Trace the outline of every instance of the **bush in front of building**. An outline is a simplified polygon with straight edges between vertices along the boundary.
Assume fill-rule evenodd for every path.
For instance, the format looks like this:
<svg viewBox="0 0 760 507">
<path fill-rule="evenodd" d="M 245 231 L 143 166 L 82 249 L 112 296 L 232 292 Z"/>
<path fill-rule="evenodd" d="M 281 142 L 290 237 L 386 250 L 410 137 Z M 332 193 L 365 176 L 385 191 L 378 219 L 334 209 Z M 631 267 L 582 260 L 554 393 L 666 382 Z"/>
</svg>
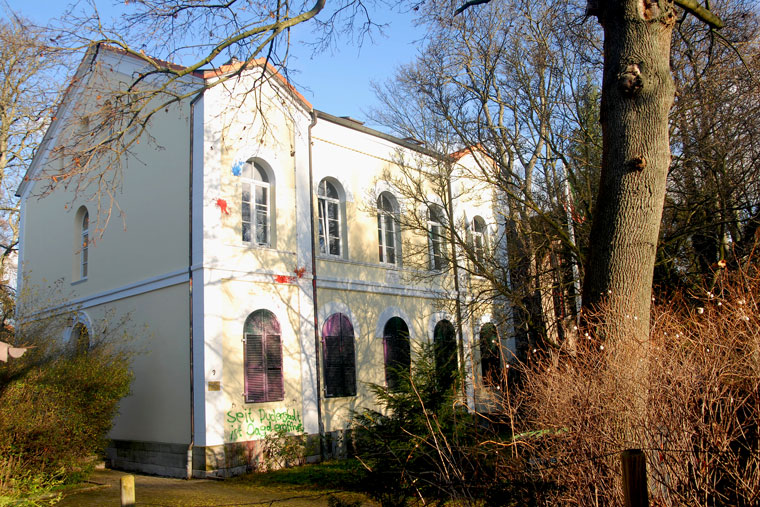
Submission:
<svg viewBox="0 0 760 507">
<path fill-rule="evenodd" d="M 118 408 L 119 401 L 128 394 L 132 377 L 127 354 L 106 342 L 92 344 L 84 350 L 62 345 L 35 330 L 35 336 L 26 335 L 15 338 L 17 344 L 29 347 L 23 356 L 0 364 L 0 498 L 15 498 L 42 492 L 57 484 L 80 480 L 93 468 L 93 458 L 103 451 L 106 445 L 106 437 Z"/>
<path fill-rule="evenodd" d="M 511 445 L 511 435 L 498 433 L 486 419 L 468 410 L 464 403 L 459 378 L 446 387 L 435 367 L 435 355 L 432 346 L 423 344 L 409 372 L 399 372 L 400 381 L 396 390 L 391 391 L 380 385 L 371 385 L 380 409 L 363 411 L 354 415 L 353 429 L 357 456 L 367 468 L 369 476 L 366 482 L 377 486 L 370 493 L 379 499 L 383 505 L 403 505 L 412 497 L 424 502 L 451 501 L 459 505 L 519 505 L 525 494 L 510 478 L 513 474 L 509 470 L 519 466 L 505 449 Z"/>
</svg>

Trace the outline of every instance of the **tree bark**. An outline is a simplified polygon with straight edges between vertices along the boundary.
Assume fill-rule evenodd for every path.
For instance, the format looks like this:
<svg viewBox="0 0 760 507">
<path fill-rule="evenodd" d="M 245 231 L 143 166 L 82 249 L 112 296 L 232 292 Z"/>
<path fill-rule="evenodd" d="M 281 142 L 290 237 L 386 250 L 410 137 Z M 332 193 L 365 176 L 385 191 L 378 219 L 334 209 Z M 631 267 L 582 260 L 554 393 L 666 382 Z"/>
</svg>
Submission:
<svg viewBox="0 0 760 507">
<path fill-rule="evenodd" d="M 634 351 L 642 360 L 648 338 L 653 272 L 670 159 L 668 117 L 674 98 L 675 87 L 670 68 L 671 37 L 676 18 L 673 0 L 589 0 L 589 13 L 597 17 L 604 30 L 604 74 L 600 116 L 603 134 L 603 155 L 600 185 L 590 237 L 591 251 L 586 268 L 583 292 L 584 313 L 604 308 L 599 328 L 605 338 Z"/>
</svg>

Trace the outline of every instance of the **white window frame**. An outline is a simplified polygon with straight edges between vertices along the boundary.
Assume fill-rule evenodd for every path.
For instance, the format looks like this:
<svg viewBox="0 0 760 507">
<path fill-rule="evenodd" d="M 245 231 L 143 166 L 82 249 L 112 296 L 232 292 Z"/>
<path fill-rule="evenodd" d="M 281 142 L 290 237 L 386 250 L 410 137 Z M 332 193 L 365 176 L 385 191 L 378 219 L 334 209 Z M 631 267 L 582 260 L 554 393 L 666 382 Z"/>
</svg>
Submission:
<svg viewBox="0 0 760 507">
<path fill-rule="evenodd" d="M 322 255 L 334 257 L 342 257 L 344 249 L 343 246 L 343 219 L 342 202 L 339 191 L 335 184 L 325 178 L 320 183 L 318 187 L 318 221 L 319 219 L 318 234 L 319 250 Z M 336 210 L 337 222 L 337 236 L 331 234 L 330 222 L 331 221 L 329 212 L 332 206 Z M 331 197 L 327 195 L 327 185 L 329 185 L 338 197 Z M 337 252 L 332 252 L 333 241 L 337 241 Z"/>
<path fill-rule="evenodd" d="M 389 192 L 382 192 L 378 198 L 377 206 L 379 257 L 379 262 L 383 264 L 392 265 L 399 265 L 399 233 L 396 216 L 398 212 L 397 202 L 394 196 Z M 389 210 L 385 209 L 382 203 L 383 199 L 387 200 Z M 393 244 L 388 244 L 388 238 L 391 238 Z"/>
<path fill-rule="evenodd" d="M 436 271 L 441 271 L 445 269 L 447 260 L 446 249 L 447 242 L 446 241 L 445 218 L 443 208 L 439 205 L 433 204 L 428 207 L 428 229 L 430 269 Z M 439 212 L 438 220 L 434 220 L 434 210 Z"/>
<path fill-rule="evenodd" d="M 488 235 L 487 226 L 484 219 L 479 216 L 475 216 L 472 221 L 472 239 L 473 253 L 476 260 L 482 264 L 485 260 L 485 255 L 488 248 Z M 478 229 L 482 227 L 482 231 Z"/>
<path fill-rule="evenodd" d="M 271 246 L 272 232 L 271 216 L 272 211 L 271 200 L 272 190 L 270 181 L 271 177 L 263 166 L 252 159 L 246 162 L 245 173 L 241 177 L 241 239 L 244 243 L 266 248 Z M 258 241 L 259 235 L 259 223 L 256 219 L 261 208 L 265 216 L 264 222 L 265 228 L 265 241 Z M 256 189 L 263 189 L 267 201 L 262 204 L 256 202 Z M 248 205 L 248 220 L 246 220 L 244 210 Z M 267 181 L 257 178 L 257 172 L 261 174 Z M 246 185 L 248 189 L 248 200 L 245 199 Z M 246 239 L 246 224 L 248 228 L 249 239 Z M 251 176 L 245 176 L 246 172 Z"/>
</svg>

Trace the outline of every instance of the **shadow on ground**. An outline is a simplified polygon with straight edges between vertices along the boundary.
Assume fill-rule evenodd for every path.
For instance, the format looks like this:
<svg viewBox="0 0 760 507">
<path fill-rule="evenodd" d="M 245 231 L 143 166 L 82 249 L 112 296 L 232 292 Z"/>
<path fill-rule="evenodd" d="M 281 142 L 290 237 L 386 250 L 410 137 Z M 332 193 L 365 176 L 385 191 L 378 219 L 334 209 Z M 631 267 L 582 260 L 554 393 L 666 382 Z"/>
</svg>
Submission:
<svg viewBox="0 0 760 507">
<path fill-rule="evenodd" d="M 330 490 L 320 491 L 312 487 L 280 486 L 264 486 L 233 480 L 183 480 L 135 474 L 136 506 L 179 506 L 198 507 L 249 506 L 265 505 L 294 507 L 299 506 L 327 506 L 331 495 L 346 504 L 355 505 L 375 506 L 380 505 L 359 493 Z M 126 473 L 113 470 L 101 469 L 94 472 L 88 483 L 83 484 L 80 490 L 68 492 L 58 505 L 67 507 L 82 506 L 120 506 L 120 480 Z"/>
</svg>

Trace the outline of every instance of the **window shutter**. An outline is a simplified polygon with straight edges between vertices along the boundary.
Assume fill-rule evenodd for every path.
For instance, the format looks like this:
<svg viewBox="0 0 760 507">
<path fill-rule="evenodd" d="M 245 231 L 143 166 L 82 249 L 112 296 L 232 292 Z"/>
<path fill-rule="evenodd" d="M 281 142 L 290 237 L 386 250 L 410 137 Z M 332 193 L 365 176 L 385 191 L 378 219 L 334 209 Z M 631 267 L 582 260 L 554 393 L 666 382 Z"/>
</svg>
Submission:
<svg viewBox="0 0 760 507">
<path fill-rule="evenodd" d="M 266 376 L 261 335 L 257 335 L 245 334 L 245 384 L 246 402 L 259 402 L 266 401 Z"/>
<path fill-rule="evenodd" d="M 266 390 L 267 396 L 267 401 L 279 401 L 284 399 L 284 386 L 283 379 L 282 356 L 281 337 L 278 335 L 268 335 L 266 338 L 266 376 L 267 386 Z"/>
<path fill-rule="evenodd" d="M 351 334 L 343 337 L 342 342 L 343 382 L 344 391 L 343 396 L 356 396 L 356 384 L 355 361 L 354 341 L 353 332 Z"/>
</svg>

